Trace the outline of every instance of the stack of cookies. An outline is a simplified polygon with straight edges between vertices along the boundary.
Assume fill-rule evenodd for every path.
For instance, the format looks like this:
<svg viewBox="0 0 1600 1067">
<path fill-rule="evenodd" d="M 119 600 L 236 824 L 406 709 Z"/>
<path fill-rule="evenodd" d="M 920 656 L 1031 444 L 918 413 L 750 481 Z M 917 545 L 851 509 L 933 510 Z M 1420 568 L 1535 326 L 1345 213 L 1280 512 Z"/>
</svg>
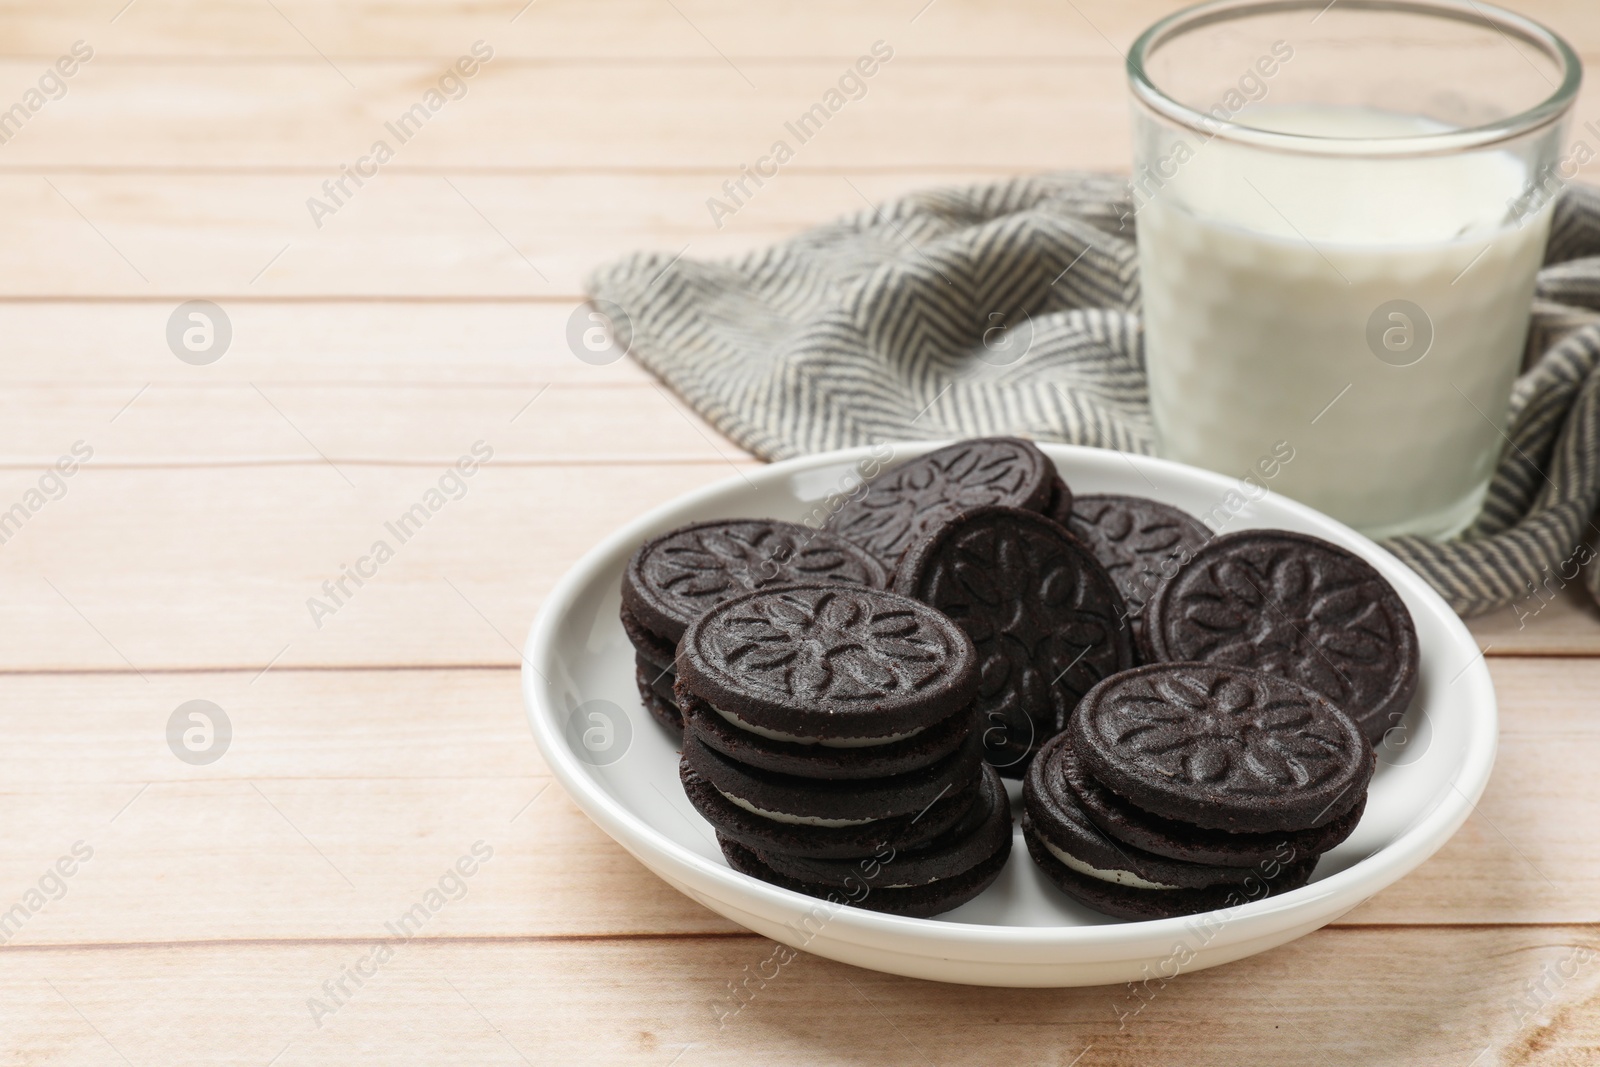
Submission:
<svg viewBox="0 0 1600 1067">
<path fill-rule="evenodd" d="M 858 586 L 809 584 L 749 593 L 720 602 L 689 625 L 676 654 L 676 700 L 686 722 L 679 774 L 690 802 L 716 829 L 723 853 L 732 868 L 777 885 L 875 910 L 921 916 L 941 913 L 974 898 L 997 877 L 1009 854 L 1012 838 L 1008 799 L 999 778 L 985 763 L 972 705 L 978 682 L 973 644 L 951 620 L 915 600 Z"/>
<path fill-rule="evenodd" d="M 1145 666 L 1118 674 L 1093 688 L 1077 706 L 1066 731 L 1041 748 L 1024 783 L 1023 833 L 1031 855 L 1046 876 L 1068 895 L 1098 912 L 1129 919 L 1163 918 L 1229 907 L 1307 883 L 1320 855 L 1349 836 L 1361 817 L 1375 763 L 1373 749 L 1355 721 L 1315 690 L 1261 671 L 1191 662 Z"/>
<path fill-rule="evenodd" d="M 675 731 L 683 724 L 673 693 L 675 656 L 678 644 L 689 624 L 706 610 L 728 598 L 754 589 L 797 582 L 851 585 L 882 589 L 888 572 L 871 553 L 849 541 L 797 524 L 765 519 L 708 521 L 681 527 L 646 542 L 631 557 L 621 585 L 621 619 L 625 633 L 636 652 L 636 680 L 641 699 L 654 718 Z"/>
</svg>

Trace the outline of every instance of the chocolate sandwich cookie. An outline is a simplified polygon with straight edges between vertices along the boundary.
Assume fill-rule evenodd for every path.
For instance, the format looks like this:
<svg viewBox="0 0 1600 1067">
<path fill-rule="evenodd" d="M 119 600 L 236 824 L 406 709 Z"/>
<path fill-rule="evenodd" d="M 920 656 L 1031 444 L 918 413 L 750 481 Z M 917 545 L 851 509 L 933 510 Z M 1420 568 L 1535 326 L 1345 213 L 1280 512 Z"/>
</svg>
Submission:
<svg viewBox="0 0 1600 1067">
<path fill-rule="evenodd" d="M 734 803 L 684 761 L 680 760 L 680 780 L 691 805 L 724 837 L 761 852 L 820 858 L 858 858 L 873 855 L 887 845 L 897 848 L 918 848 L 948 830 L 972 806 L 981 780 L 976 777 L 960 789 L 945 794 L 923 810 L 893 818 L 839 826 L 830 826 L 783 822 L 759 815 Z"/>
<path fill-rule="evenodd" d="M 1164 503 L 1140 497 L 1104 494 L 1077 497 L 1063 525 L 1089 547 L 1116 583 L 1133 622 L 1136 642 L 1140 634 L 1143 609 L 1157 588 L 1213 536 L 1211 530 L 1187 512 Z"/>
<path fill-rule="evenodd" d="M 712 706 L 738 728 L 791 740 L 859 740 L 886 744 L 901 740 L 969 709 L 976 690 L 976 655 L 966 633 L 946 616 L 913 599 L 888 592 L 841 585 L 809 585 L 744 594 L 713 607 L 691 625 L 679 645 L 677 661 L 680 688 Z"/>
<path fill-rule="evenodd" d="M 784 774 L 827 779 L 868 779 L 908 773 L 935 763 L 960 747 L 973 731 L 974 716 L 968 707 L 942 721 L 889 743 L 864 743 L 859 740 L 810 740 L 763 731 L 758 734 L 680 687 L 675 701 L 696 737 L 704 744 L 735 761 L 754 768 Z"/>
<path fill-rule="evenodd" d="M 1216 537 L 1199 549 L 1174 577 L 1159 588 L 1145 610 L 1145 641 L 1156 660 L 1196 660 L 1256 668 L 1308 686 L 1324 695 L 1355 720 L 1370 743 L 1378 744 L 1386 731 L 1401 720 L 1417 688 L 1420 650 L 1412 618 L 1396 591 L 1370 564 L 1344 549 L 1314 537 L 1281 531 L 1252 530 Z"/>
<path fill-rule="evenodd" d="M 1035 864 L 1061 891 L 1091 909 L 1113 917 L 1135 921 L 1170 918 L 1235 907 L 1306 885 L 1315 869 L 1317 856 L 1285 862 L 1270 860 L 1251 872 L 1244 882 L 1195 888 L 1150 889 L 1110 880 L 1102 876 L 1113 872 L 1097 871 L 1091 875 L 1067 865 L 1057 853 L 1052 852 L 1038 832 L 1028 812 L 1022 818 L 1024 840 Z"/>
<path fill-rule="evenodd" d="M 1300 831 L 1257 834 L 1210 830 L 1146 813 L 1118 797 L 1087 774 L 1070 744 L 1056 744 L 1066 738 L 1064 733 L 1038 754 L 1035 761 L 1055 788 L 1064 787 L 1084 816 L 1110 839 L 1132 849 L 1188 863 L 1250 868 L 1290 852 L 1300 856 L 1318 855 L 1335 847 L 1353 833 L 1367 805 L 1365 794 L 1344 815 L 1322 826 Z"/>
<path fill-rule="evenodd" d="M 683 737 L 682 761 L 737 806 L 767 818 L 796 825 L 842 826 L 888 819 L 920 812 L 947 794 L 961 791 L 977 777 L 982 763 L 982 747 L 973 734 L 963 746 L 936 763 L 910 773 L 879 778 L 833 780 L 778 774 L 739 763 L 709 747 L 692 731 Z"/>
<path fill-rule="evenodd" d="M 873 888 L 870 882 L 858 887 L 840 889 L 808 883 L 781 875 L 761 860 L 757 854 L 733 841 L 724 839 L 719 842 L 730 867 L 739 872 L 787 889 L 843 905 L 910 917 L 931 917 L 954 909 L 976 898 L 996 880 L 1004 867 L 1010 851 L 1010 840 L 1008 836 L 1006 848 L 968 871 L 942 880 L 917 886 Z"/>
<path fill-rule="evenodd" d="M 924 534 L 954 515 L 975 507 L 1001 505 L 1043 512 L 1052 502 L 1071 496 L 1049 459 L 1033 443 L 1009 436 L 960 441 L 889 469 L 871 482 L 862 493 L 846 503 L 827 522 L 824 527 L 866 548 L 891 567 Z"/>
<path fill-rule="evenodd" d="M 908 888 L 953 877 L 979 865 L 1001 850 L 1009 850 L 1012 834 L 1009 803 L 1004 785 L 993 769 L 984 765 L 976 791 L 960 818 L 947 830 L 926 844 L 915 847 L 887 842 L 870 856 L 883 870 L 882 874 L 869 866 L 865 872 L 859 859 L 822 859 L 754 848 L 761 860 L 778 873 L 797 880 L 825 886 L 848 887 L 864 879 L 883 888 Z"/>
<path fill-rule="evenodd" d="M 1031 754 L 1046 740 L 1062 730 L 1082 695 L 1100 680 L 1134 665 L 1134 654 L 1121 596 L 1103 567 L 1084 546 L 1057 523 L 1037 513 L 1015 508 L 987 507 L 957 515 L 912 547 L 895 573 L 894 590 L 926 602 L 952 618 L 970 636 L 980 663 L 976 711 L 988 761 L 1008 777 L 1021 777 Z"/>
<path fill-rule="evenodd" d="M 641 628 L 624 606 L 620 614 L 625 634 L 635 648 L 636 684 L 642 704 L 658 722 L 674 731 L 682 730 L 683 720 L 673 692 L 675 673 L 673 662 L 675 647 L 654 636 Z"/>
<path fill-rule="evenodd" d="M 1107 679 L 1085 695 L 1068 724 L 1067 735 L 1087 774 L 1133 806 L 1164 818 L 1209 829 L 1241 833 L 1289 832 L 1323 826 L 1343 816 L 1361 800 L 1375 768 L 1374 750 L 1352 720 L 1317 691 L 1274 675 L 1246 668 L 1192 662 L 1144 666 Z"/>
<path fill-rule="evenodd" d="M 659 636 L 644 628 L 624 605 L 619 613 L 625 635 L 633 646 L 640 661 L 660 668 L 673 669 L 676 652 L 676 642 Z"/>
<path fill-rule="evenodd" d="M 984 768 L 976 794 L 956 822 L 932 840 L 917 848 L 890 843 L 856 859 L 816 860 L 752 849 L 720 833 L 719 840 L 725 857 L 735 870 L 797 892 L 863 908 L 901 915 L 924 917 L 946 912 L 977 897 L 996 879 L 1007 861 L 1012 843 L 1010 812 L 1005 789 L 992 769 Z"/>
<path fill-rule="evenodd" d="M 636 683 L 642 704 L 656 720 L 673 730 L 682 730 L 683 718 L 674 698 L 671 684 L 672 672 L 648 662 L 641 656 L 636 656 Z"/>
<path fill-rule="evenodd" d="M 1250 877 L 1254 866 L 1241 867 L 1187 862 L 1150 853 L 1107 836 L 1081 809 L 1073 792 L 1064 786 L 1050 759 L 1070 740 L 1062 734 L 1045 747 L 1031 766 L 1022 792 L 1029 829 L 1058 861 L 1086 876 L 1149 891 L 1193 889 L 1241 884 Z M 1277 855 L 1295 855 L 1286 845 Z"/>
<path fill-rule="evenodd" d="M 673 688 L 676 676 L 669 666 L 663 667 L 651 662 L 641 655 L 635 655 L 636 676 L 642 688 L 648 688 L 662 698 L 675 703 L 676 695 Z"/>
<path fill-rule="evenodd" d="M 725 600 L 751 590 L 800 582 L 881 588 L 887 583 L 887 572 L 872 554 L 844 539 L 800 525 L 772 520 L 736 520 L 705 522 L 682 527 L 644 543 L 631 558 L 623 576 L 620 616 L 625 632 L 641 660 L 669 670 L 664 694 L 658 687 L 657 697 L 670 702 L 677 644 L 690 623 L 708 609 Z M 640 694 L 656 718 L 666 721 L 655 704 Z"/>
</svg>

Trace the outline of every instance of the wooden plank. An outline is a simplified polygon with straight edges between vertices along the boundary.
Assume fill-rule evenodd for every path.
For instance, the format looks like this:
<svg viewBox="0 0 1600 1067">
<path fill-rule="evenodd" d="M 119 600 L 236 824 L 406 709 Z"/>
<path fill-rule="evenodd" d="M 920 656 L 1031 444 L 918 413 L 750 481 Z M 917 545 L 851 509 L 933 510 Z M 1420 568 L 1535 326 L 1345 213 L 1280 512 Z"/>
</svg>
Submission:
<svg viewBox="0 0 1600 1067">
<path fill-rule="evenodd" d="M 0 190 L 18 209 L 0 220 L 0 275 L 8 279 L 5 300 L 107 300 L 151 302 L 138 344 L 159 355 L 167 317 L 181 301 L 202 297 L 218 301 L 230 313 L 243 302 L 298 300 L 326 303 L 353 300 L 495 303 L 544 301 L 570 313 L 594 268 L 638 251 L 658 252 L 662 269 L 677 256 L 709 261 L 742 254 L 916 190 L 998 181 L 1002 175 L 957 168 L 903 173 L 785 173 L 767 184 L 733 216 L 714 221 L 705 203 L 718 194 L 722 175 L 542 175 L 383 175 L 319 230 L 310 223 L 303 202 L 314 189 L 303 176 L 69 175 L 0 174 Z M 1084 165 L 1115 169 L 1126 158 L 1120 149 L 1098 149 Z"/>
<path fill-rule="evenodd" d="M 1226 967 L 1128 987 L 1022 991 L 963 987 L 880 975 L 802 954 L 778 967 L 771 942 L 755 938 L 615 942 L 401 943 L 360 987 L 347 979 L 335 1011 L 321 985 L 371 957 L 382 928 L 348 942 L 9 952 L 0 992 L 13 1009 L 6 1063 L 78 1062 L 183 1064 L 448 1063 L 825 1064 L 991 1065 L 997 1062 L 1110 1065 L 1159 1062 L 1246 1067 L 1287 1063 L 1578 1064 L 1600 1057 L 1600 1016 L 1591 1009 L 1600 976 L 1592 927 L 1451 930 L 1333 929 Z M 744 1007 L 729 1015 L 730 982 Z"/>
<path fill-rule="evenodd" d="M 493 451 L 493 463 L 512 464 L 725 463 L 729 457 L 748 459 L 663 388 L 653 386 L 635 370 L 611 384 L 524 382 L 479 386 L 465 384 L 313 385 L 242 382 L 80 387 L 17 386 L 0 393 L 0 465 L 23 468 L 0 479 L 0 493 L 20 497 L 37 475 L 80 439 L 94 447 L 93 463 L 103 467 L 165 465 L 184 466 L 273 462 L 356 464 L 391 463 L 449 466 L 479 440 Z"/>
<path fill-rule="evenodd" d="M 790 129 L 849 72 L 852 59 L 742 60 L 744 75 L 722 63 L 488 63 L 467 83 L 465 96 L 439 106 L 419 129 L 388 129 L 421 100 L 446 67 L 444 60 L 384 60 L 350 67 L 358 88 L 323 66 L 277 60 L 238 65 L 184 59 L 90 63 L 72 80 L 69 94 L 45 107 L 4 144 L 3 169 L 35 176 L 73 170 L 104 174 L 132 168 L 156 171 L 164 177 L 292 172 L 284 199 L 298 221 L 310 226 L 307 198 L 340 199 L 320 188 L 384 141 L 393 154 L 354 198 L 358 204 L 401 173 L 693 171 L 713 177 L 701 200 L 784 140 L 793 154 L 783 173 L 962 168 L 1000 173 L 1068 167 L 1128 169 L 1130 143 L 1124 61 L 1107 47 L 1099 58 L 1031 63 L 891 58 L 817 129 Z M 39 76 L 38 59 L 0 60 L 0 83 L 27 86 Z M 1579 121 L 1600 117 L 1595 88 L 1585 87 L 1576 107 Z"/>
<path fill-rule="evenodd" d="M 160 331 L 143 337 L 152 348 L 163 343 L 166 318 L 180 301 L 205 296 L 231 309 L 234 300 L 343 299 L 498 301 L 540 299 L 571 310 L 590 270 L 640 249 L 662 252 L 662 267 L 679 254 L 711 259 L 739 254 L 914 189 L 993 179 L 958 169 L 914 174 L 780 175 L 719 230 L 706 207 L 723 176 L 578 175 L 530 177 L 420 175 L 384 175 L 317 230 L 303 206 L 317 184 L 304 176 L 58 175 L 52 187 L 42 175 L 0 175 L 0 193 L 13 197 L 17 210 L 0 219 L 0 269 L 9 299 L 89 297 L 152 301 L 159 307 L 146 320 Z"/>
<path fill-rule="evenodd" d="M 288 177 L 187 177 L 74 175 L 55 184 L 72 199 L 64 202 L 39 176 L 0 175 L 0 188 L 20 209 L 0 221 L 0 270 L 8 279 L 8 300 L 109 299 L 151 301 L 140 346 L 159 356 L 167 317 L 181 301 L 201 297 L 218 301 L 229 314 L 243 301 L 444 300 L 480 302 L 546 301 L 570 313 L 595 267 L 638 251 L 658 252 L 662 269 L 677 255 L 708 261 L 743 254 L 914 190 L 995 181 L 995 175 L 955 170 L 913 174 L 852 175 L 781 175 L 718 230 L 704 204 L 718 189 L 710 176 L 511 177 L 478 175 L 455 184 L 472 198 L 470 206 L 440 176 L 397 175 L 370 189 L 319 232 L 307 223 L 303 209 L 304 179 Z"/>
<path fill-rule="evenodd" d="M 661 883 L 594 827 L 549 777 L 523 719 L 516 670 L 298 671 L 276 667 L 266 673 L 0 675 L 0 702 L 9 743 L 0 750 L 0 883 L 20 894 L 79 839 L 95 851 L 64 897 L 33 917 L 11 941 L 16 945 L 364 937 L 481 838 L 496 852 L 467 899 L 441 917 L 429 937 L 600 937 L 727 932 L 737 928 Z M 1572 787 L 1600 757 L 1600 730 L 1590 714 L 1588 696 L 1600 682 L 1600 661 L 1573 661 L 1551 674 L 1546 661 L 1511 659 L 1492 663 L 1505 715 L 1500 763 L 1479 811 L 1434 859 L 1342 920 L 1359 925 L 1600 923 L 1593 886 L 1600 875 L 1600 795 Z M 232 741 L 220 761 L 190 766 L 170 752 L 164 730 L 174 708 L 196 698 L 218 704 L 231 722 Z M 205 886 L 203 908 L 186 888 Z"/>
<path fill-rule="evenodd" d="M 1450 842 L 1419 871 L 1349 914 L 1349 922 L 1450 922 L 1558 922 L 1584 891 L 1563 872 L 1571 856 L 1593 857 L 1600 866 L 1600 844 L 1592 831 L 1600 821 L 1600 794 L 1574 786 L 1575 777 L 1554 769 L 1569 751 L 1590 753 L 1583 761 L 1600 757 L 1600 729 L 1590 711 L 1594 687 L 1600 684 L 1600 661 L 1593 659 L 1552 660 L 1510 657 L 1489 660 L 1500 708 L 1500 746 L 1493 778 L 1476 811 Z M 1584 922 L 1600 921 L 1600 912 L 1584 909 Z M 1572 821 L 1555 813 L 1570 810 L 1585 812 Z"/>
<path fill-rule="evenodd" d="M 419 129 L 398 123 L 449 68 L 445 60 L 374 61 L 349 68 L 357 89 L 326 67 L 274 60 L 242 65 L 172 59 L 88 64 L 73 78 L 69 94 L 38 112 L 3 148 L 6 169 L 149 168 L 172 174 L 292 170 L 297 176 L 289 201 L 304 218 L 306 201 L 342 164 L 353 165 L 383 139 L 393 153 L 367 188 L 385 183 L 396 170 L 422 168 L 452 172 L 530 168 L 553 170 L 716 168 L 713 188 L 786 138 L 795 157 L 784 165 L 869 170 L 910 165 L 1004 169 L 1049 167 L 1100 150 L 1100 135 L 1115 133 L 1116 160 L 1126 160 L 1128 113 L 1122 61 L 1107 48 L 1101 58 L 1067 63 L 969 65 L 890 59 L 818 129 L 785 130 L 853 70 L 851 58 L 742 62 L 755 88 L 721 61 L 686 64 L 497 63 L 491 60 L 465 83 L 465 95 L 438 106 Z M 26 85 L 38 77 L 38 60 L 0 60 L 0 83 Z M 136 122 L 141 137 L 117 136 Z M 602 135 L 594 121 L 609 115 Z M 876 33 L 854 51 L 867 52 Z M 1080 144 L 1067 148 L 1067 130 Z"/>
<path fill-rule="evenodd" d="M 4 145 L 3 170 L 30 173 L 156 171 L 167 179 L 195 174 L 294 173 L 282 197 L 296 220 L 312 230 L 307 198 L 318 197 L 348 213 L 321 185 L 384 141 L 394 154 L 353 200 L 359 204 L 403 173 L 458 174 L 474 171 L 694 171 L 711 177 L 701 201 L 784 140 L 794 156 L 780 174 L 935 170 L 1034 171 L 1065 166 L 1126 170 L 1131 149 L 1123 61 L 1108 50 L 1101 59 L 1033 64 L 890 60 L 818 130 L 789 129 L 837 83 L 850 61 L 744 61 L 759 87 L 754 90 L 723 64 L 505 64 L 482 67 L 460 100 L 446 103 L 418 132 L 388 130 L 441 74 L 438 61 L 380 61 L 360 66 L 358 92 L 328 70 L 277 61 L 234 67 L 199 61 L 126 62 L 84 67 L 66 98 L 52 103 Z M 37 61 L 0 61 L 0 81 L 27 85 L 37 74 Z M 1578 101 L 1578 121 L 1600 116 L 1592 87 Z M 595 134 L 594 115 L 606 115 L 605 136 Z M 220 96 L 238 104 L 223 110 L 209 103 Z M 134 125 L 147 136 L 117 136 Z"/>
<path fill-rule="evenodd" d="M 841 0 L 822 0 L 804 9 L 762 8 L 758 12 L 729 0 L 682 0 L 673 7 L 616 0 L 516 0 L 429 2 L 422 0 L 278 1 L 282 15 L 248 0 L 218 0 L 196 9 L 168 0 L 145 0 L 110 24 L 106 4 L 88 0 L 57 0 L 48 5 L 7 4 L 8 55 L 53 58 L 64 43 L 90 34 L 107 53 L 118 56 L 300 59 L 308 65 L 323 64 L 311 45 L 338 61 L 401 56 L 449 56 L 454 41 L 487 38 L 506 56 L 584 60 L 665 58 L 719 63 L 718 50 L 732 57 L 853 56 L 861 43 L 895 30 L 925 53 L 1017 60 L 1095 57 L 1126 48 L 1143 27 L 1186 4 L 1181 0 L 1079 0 L 1068 6 L 1033 0 L 997 8 L 974 0 L 896 0 L 867 8 Z M 1589 8 L 1561 0 L 1523 0 L 1517 10 L 1549 24 L 1580 48 L 1600 48 L 1600 22 Z"/>
<path fill-rule="evenodd" d="M 144 385 L 198 387 L 255 383 L 265 391 L 282 384 L 488 386 L 520 389 L 546 382 L 641 383 L 651 379 L 629 359 L 593 365 L 578 358 L 566 340 L 569 320 L 577 314 L 583 327 L 590 324 L 576 295 L 566 300 L 541 303 L 476 301 L 444 303 L 396 300 L 361 303 L 296 303 L 226 300 L 222 303 L 232 331 L 231 345 L 217 362 L 199 367 L 178 360 L 169 346 L 165 330 L 178 302 L 175 298 L 119 303 L 45 302 L 0 302 L 0 335 L 6 338 L 7 359 L 0 361 L 0 383 L 7 387 L 47 384 L 125 387 L 125 398 Z"/>
<path fill-rule="evenodd" d="M 1600 609 L 1581 583 L 1574 583 L 1556 597 L 1546 592 L 1530 594 L 1505 609 L 1467 620 L 1474 635 L 1490 656 L 1521 654 L 1575 656 L 1600 656 Z M 1553 665 L 1548 668 L 1553 671 L 1561 669 Z"/>
<path fill-rule="evenodd" d="M 71 478 L 68 493 L 34 513 L 0 551 L 0 593 L 12 612 L 0 666 L 15 669 L 109 669 L 228 666 L 369 665 L 511 664 L 539 601 L 557 577 L 604 535 L 655 504 L 735 473 L 728 464 L 530 467 L 488 464 L 416 534 L 402 544 L 385 526 L 436 488 L 444 469 L 312 465 L 161 469 L 96 469 L 92 461 Z M 318 629 L 306 603 L 382 538 L 395 555 Z M 8 492 L 25 472 L 7 471 Z"/>
<path fill-rule="evenodd" d="M 783 171 L 980 170 L 1001 173 L 1063 167 L 1128 169 L 1128 91 L 1122 56 L 1104 45 L 1096 56 L 1065 62 L 918 58 L 913 49 L 897 53 L 840 99 L 836 85 L 881 34 L 873 33 L 839 58 L 740 59 L 737 70 L 715 57 L 703 62 L 489 62 L 464 84 L 464 94 L 421 111 L 427 122 L 397 125 L 451 67 L 447 59 L 381 59 L 349 65 L 346 78 L 321 62 L 266 61 L 235 64 L 181 58 L 89 62 L 70 82 L 69 94 L 45 106 L 6 142 L 0 165 L 5 171 L 114 173 L 131 167 L 166 174 L 294 173 L 290 204 L 308 221 L 306 198 L 318 196 L 339 207 L 339 196 L 319 188 L 384 141 L 391 152 L 366 187 L 380 186 L 401 173 L 680 171 L 715 174 L 714 189 L 785 140 L 792 154 Z M 28 86 L 38 77 L 42 60 L 0 58 L 0 84 Z M 1586 85 L 1573 112 L 1580 123 L 1600 116 L 1599 90 Z M 822 128 L 798 128 L 798 120 L 832 91 L 836 94 Z"/>
<path fill-rule="evenodd" d="M 455 41 L 490 40 L 504 57 L 592 61 L 654 59 L 722 63 L 718 51 L 737 58 L 852 57 L 874 39 L 896 30 L 932 55 L 942 52 L 999 59 L 1101 57 L 1112 49 L 1098 30 L 1110 33 L 1123 49 L 1140 27 L 1181 5 L 1181 0 L 1082 0 L 1080 16 L 1068 8 L 1037 2 L 995 11 L 958 0 L 928 6 L 925 0 L 892 0 L 868 12 L 843 0 L 827 0 L 800 10 L 769 9 L 756 12 L 735 3 L 688 0 L 673 7 L 608 0 L 580 3 L 561 0 L 429 3 L 386 0 L 332 3 L 278 2 L 281 14 L 246 0 L 222 0 L 194 13 L 177 3 L 148 0 L 109 27 L 104 7 L 89 0 L 66 0 L 42 9 L 8 4 L 7 19 L 17 27 L 5 54 L 52 59 L 62 43 L 95 32 L 97 45 L 113 57 L 204 57 L 293 59 L 323 64 L 306 39 L 338 63 L 379 57 L 448 56 Z"/>
<path fill-rule="evenodd" d="M 547 774 L 521 712 L 516 671 L 273 672 L 257 678 L 251 673 L 3 677 L 0 687 L 14 702 L 17 741 L 0 753 L 0 817 L 10 829 L 0 845 L 0 884 L 20 895 L 79 840 L 94 854 L 68 883 L 68 891 L 12 933 L 9 944 L 359 937 L 375 933 L 481 840 L 492 853 L 465 897 L 430 923 L 429 936 L 500 937 L 731 931 L 737 928 L 650 876 L 585 818 Z M 231 723 L 232 739 L 220 760 L 200 767 L 181 762 L 168 747 L 166 724 L 174 709 L 195 698 L 216 703 Z"/>
</svg>

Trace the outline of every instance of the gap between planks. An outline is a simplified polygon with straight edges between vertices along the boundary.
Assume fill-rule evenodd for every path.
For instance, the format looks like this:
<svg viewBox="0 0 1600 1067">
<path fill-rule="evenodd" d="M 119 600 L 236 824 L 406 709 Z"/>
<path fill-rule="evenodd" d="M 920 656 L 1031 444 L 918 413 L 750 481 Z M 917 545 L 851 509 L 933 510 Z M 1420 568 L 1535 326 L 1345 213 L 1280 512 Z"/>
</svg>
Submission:
<svg viewBox="0 0 1600 1067">
<path fill-rule="evenodd" d="M 0 668 L 0 678 L 125 676 L 255 674 L 262 673 L 264 664 L 244 665 L 143 668 L 141 672 L 119 667 L 58 668 Z M 521 663 L 463 662 L 459 663 L 331 664 L 315 664 L 273 668 L 273 674 L 330 673 L 441 672 L 474 671 L 478 672 L 521 671 Z M 1485 657 L 1496 660 L 1577 661 L 1600 660 L 1600 652 L 1544 651 L 1517 650 L 1501 653 L 1490 650 Z"/>
<path fill-rule="evenodd" d="M 144 668 L 140 671 L 114 667 L 94 668 L 0 668 L 0 678 L 52 677 L 155 676 L 258 674 L 263 672 L 264 664 L 242 665 Z M 521 663 L 463 662 L 459 663 L 396 664 L 315 664 L 273 668 L 273 674 L 326 673 L 443 672 L 476 671 L 480 672 L 521 671 Z M 1583 661 L 1600 660 L 1600 652 L 1516 650 L 1501 653 L 1490 649 L 1484 658 L 1502 661 L 1528 660 L 1541 661 Z"/>
<path fill-rule="evenodd" d="M 659 456 L 523 457 L 495 457 L 496 468 L 540 468 L 589 467 L 722 466 L 730 463 L 730 456 L 687 454 L 679 455 L 668 454 Z M 214 460 L 179 459 L 135 461 L 96 461 L 95 470 L 175 470 L 276 467 L 320 467 L 328 465 L 328 459 L 291 457 L 263 458 L 246 457 Z M 350 457 L 335 455 L 331 459 L 341 466 L 406 469 L 413 468 L 433 468 L 451 463 L 456 457 L 446 455 L 408 460 Z M 46 458 L 27 459 L 0 459 L 0 470 L 36 470 L 49 462 Z M 742 454 L 731 457 L 732 462 L 760 463 L 752 457 Z"/>
<path fill-rule="evenodd" d="M 191 940 L 28 943 L 0 946 L 0 953 L 99 952 L 230 948 L 308 946 L 370 945 L 374 939 L 370 936 L 301 937 L 275 938 L 204 938 Z M 420 936 L 412 940 L 433 945 L 679 942 L 746 940 L 772 940 L 764 935 L 744 929 L 731 931 L 640 932 L 587 934 Z M 1341 923 L 1337 920 L 1312 932 L 1344 933 L 1505 929 L 1530 930 L 1539 929 L 1600 930 L 1600 922 L 1544 922 Z"/>
</svg>

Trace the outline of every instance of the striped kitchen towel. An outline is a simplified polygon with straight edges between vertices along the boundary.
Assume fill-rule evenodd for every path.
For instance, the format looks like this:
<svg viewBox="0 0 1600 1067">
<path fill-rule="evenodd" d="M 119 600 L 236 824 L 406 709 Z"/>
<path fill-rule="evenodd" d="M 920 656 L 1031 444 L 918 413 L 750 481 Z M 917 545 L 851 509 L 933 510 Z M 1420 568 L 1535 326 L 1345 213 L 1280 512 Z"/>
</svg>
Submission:
<svg viewBox="0 0 1600 1067">
<path fill-rule="evenodd" d="M 1127 182 L 1109 174 L 1062 174 L 913 194 L 730 262 L 700 262 L 663 254 L 639 254 L 595 272 L 590 295 L 613 304 L 615 340 L 734 442 L 767 460 L 887 440 L 1010 434 L 1145 453 L 1152 451 L 1139 316 L 1140 292 Z M 1600 189 L 1572 185 L 1557 204 L 1546 266 L 1540 273 L 1526 365 L 1512 395 L 1508 442 L 1484 509 L 1466 533 L 1447 542 L 1404 536 L 1385 545 L 1419 572 L 1463 615 L 1518 604 L 1531 612 L 1580 573 L 1592 593 L 1600 594 L 1600 568 L 1592 560 L 1600 474 Z M 995 308 L 1029 308 L 1032 316 L 1026 358 L 1012 360 L 995 340 Z"/>
</svg>

